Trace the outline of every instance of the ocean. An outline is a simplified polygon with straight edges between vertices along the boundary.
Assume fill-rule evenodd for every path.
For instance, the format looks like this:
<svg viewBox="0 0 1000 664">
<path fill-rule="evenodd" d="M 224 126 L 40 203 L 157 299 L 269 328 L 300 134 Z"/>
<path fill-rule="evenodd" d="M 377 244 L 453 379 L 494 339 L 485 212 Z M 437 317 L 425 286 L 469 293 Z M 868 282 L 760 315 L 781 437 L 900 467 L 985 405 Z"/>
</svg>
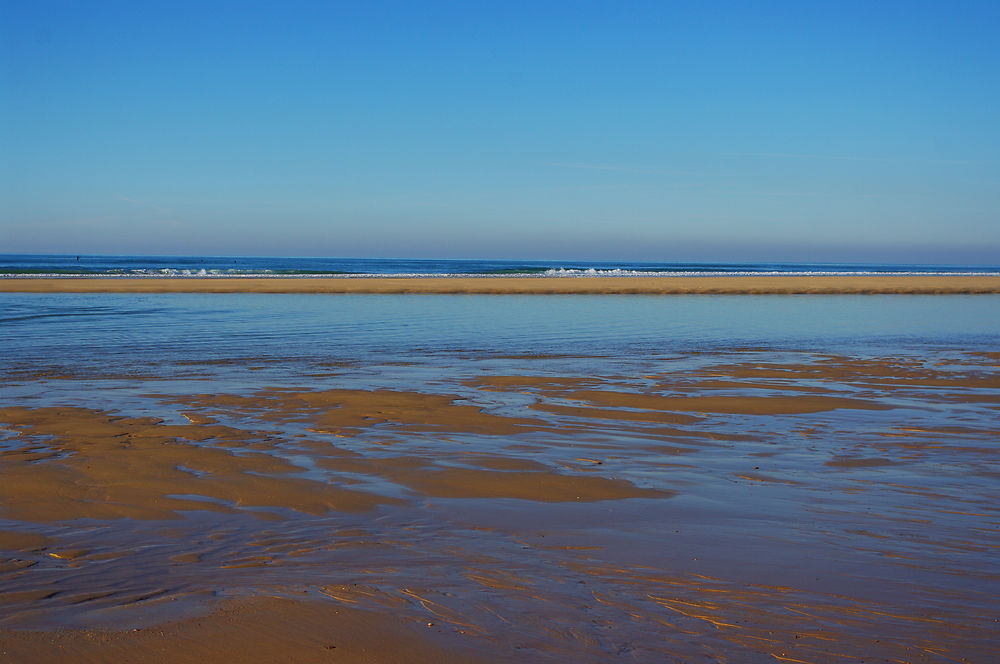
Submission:
<svg viewBox="0 0 1000 664">
<path fill-rule="evenodd" d="M 243 277 L 376 277 L 380 276 L 411 277 L 454 276 L 474 277 L 585 276 L 709 276 L 776 275 L 1000 275 L 1000 265 L 857 264 L 660 262 L 586 261 L 535 261 L 444 259 L 236 257 L 200 256 L 97 256 L 0 254 L 0 277 Z"/>
</svg>

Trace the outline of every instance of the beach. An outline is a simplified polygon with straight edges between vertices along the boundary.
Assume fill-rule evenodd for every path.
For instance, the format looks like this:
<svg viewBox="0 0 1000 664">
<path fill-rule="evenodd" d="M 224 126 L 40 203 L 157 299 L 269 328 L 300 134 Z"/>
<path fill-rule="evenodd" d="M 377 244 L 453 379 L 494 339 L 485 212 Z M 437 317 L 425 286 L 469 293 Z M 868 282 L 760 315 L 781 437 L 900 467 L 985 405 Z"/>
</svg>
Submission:
<svg viewBox="0 0 1000 664">
<path fill-rule="evenodd" d="M 870 295 L 679 298 L 496 295 L 362 294 L 348 299 L 261 293 L 53 293 L 5 293 L 2 303 L 9 350 L 0 367 L 0 660 L 21 662 L 162 661 L 336 662 L 659 661 L 823 662 L 875 658 L 920 662 L 992 662 L 1000 653 L 996 576 L 1000 370 L 996 295 Z M 122 284 L 190 282 L 177 280 L 112 280 Z"/>
<path fill-rule="evenodd" d="M 0 279 L 0 292 L 157 293 L 180 292 L 207 293 L 248 293 L 455 294 L 895 294 L 967 294 L 1000 293 L 1000 276 L 980 275 L 929 275 L 825 276 L 619 277 L 445 277 L 271 278 L 191 277 L 177 278 L 135 277 L 111 278 L 36 278 Z"/>
<path fill-rule="evenodd" d="M 5 3 L 3 12 L 0 221 L 0 664 L 1000 664 L 1000 100 L 1000 4 L 778 2 L 502 3 Z"/>
</svg>

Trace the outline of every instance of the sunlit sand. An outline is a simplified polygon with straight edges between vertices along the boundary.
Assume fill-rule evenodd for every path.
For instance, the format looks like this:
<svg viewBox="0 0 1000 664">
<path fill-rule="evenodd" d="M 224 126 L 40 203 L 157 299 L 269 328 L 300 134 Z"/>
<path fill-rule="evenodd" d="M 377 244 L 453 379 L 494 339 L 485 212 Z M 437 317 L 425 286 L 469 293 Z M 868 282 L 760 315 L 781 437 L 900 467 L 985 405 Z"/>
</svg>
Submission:
<svg viewBox="0 0 1000 664">
<path fill-rule="evenodd" d="M 818 276 L 670 277 L 468 278 L 453 277 L 433 278 L 149 278 L 72 278 L 0 279 L 0 292 L 114 292 L 291 293 L 375 293 L 510 294 L 955 294 L 1000 293 L 1000 276 L 907 276 Z"/>
</svg>

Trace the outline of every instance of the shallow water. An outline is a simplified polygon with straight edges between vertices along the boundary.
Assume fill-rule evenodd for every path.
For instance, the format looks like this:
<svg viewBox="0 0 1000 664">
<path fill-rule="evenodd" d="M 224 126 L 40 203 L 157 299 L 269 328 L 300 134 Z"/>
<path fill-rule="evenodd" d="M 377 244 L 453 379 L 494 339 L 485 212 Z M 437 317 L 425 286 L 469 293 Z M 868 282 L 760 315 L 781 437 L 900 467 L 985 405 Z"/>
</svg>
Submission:
<svg viewBox="0 0 1000 664">
<path fill-rule="evenodd" d="M 112 361 L 117 351 L 148 353 L 146 360 L 197 355 L 197 359 L 234 356 L 321 357 L 336 355 L 344 358 L 455 351 L 541 354 L 650 352 L 671 353 L 761 345 L 770 348 L 812 349 L 881 348 L 958 345 L 969 349 L 990 346 L 1000 332 L 1000 297 L 991 295 L 927 296 L 658 296 L 377 295 L 159 294 L 144 295 L 4 294 L 0 300 L 0 324 L 7 338 L 5 361 L 80 361 L 81 348 L 101 353 L 100 362 Z M 137 358 L 123 358 L 123 364 L 136 363 Z"/>
<path fill-rule="evenodd" d="M 213 503 L 218 511 L 186 509 L 154 517 L 54 519 L 5 506 L 0 531 L 46 535 L 45 545 L 9 546 L 0 574 L 0 625 L 27 627 L 142 624 L 178 614 L 213 596 L 264 592 L 309 595 L 433 620 L 514 659 L 602 661 L 613 655 L 641 661 L 730 657 L 733 661 L 820 661 L 866 655 L 922 661 L 991 661 L 1000 650 L 997 622 L 1000 473 L 998 442 L 1000 298 L 996 296 L 352 296 L 246 295 L 3 295 L 0 304 L 5 351 L 0 364 L 4 408 L 77 407 L 82 418 L 154 416 L 163 422 L 141 429 L 147 440 L 186 445 L 193 462 L 174 497 Z M 221 446 L 238 455 L 261 454 L 295 466 L 294 478 L 387 499 L 370 509 L 309 512 L 297 496 L 252 504 L 221 498 L 221 474 L 198 474 L 199 450 Z M 7 428 L 0 440 L 8 473 L 39 472 L 58 457 L 15 466 L 25 448 L 107 461 L 117 457 L 28 424 Z M 194 439 L 200 417 L 230 428 L 231 439 Z M 409 405 L 397 393 L 448 395 L 456 402 Z M 583 497 L 562 496 L 556 479 L 581 477 Z M 624 482 L 636 496 L 614 495 L 590 480 Z M 491 420 L 455 415 L 455 406 L 476 406 Z M 354 406 L 329 406 L 373 394 L 388 396 Z M 539 471 L 536 485 L 521 485 L 526 469 Z M 329 420 L 355 408 L 359 421 Z M 99 481 L 81 466 L 81 483 Z M 509 487 L 485 487 L 499 476 Z"/>
</svg>

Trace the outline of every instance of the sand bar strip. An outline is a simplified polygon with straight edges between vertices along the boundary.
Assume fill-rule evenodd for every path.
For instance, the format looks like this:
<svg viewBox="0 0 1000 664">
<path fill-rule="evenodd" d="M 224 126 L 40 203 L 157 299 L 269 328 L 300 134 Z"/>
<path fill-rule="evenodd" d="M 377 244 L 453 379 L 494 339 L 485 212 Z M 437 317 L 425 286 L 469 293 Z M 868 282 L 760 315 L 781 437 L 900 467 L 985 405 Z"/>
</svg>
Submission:
<svg viewBox="0 0 1000 664">
<path fill-rule="evenodd" d="M 1000 293 L 1000 276 L 982 275 L 894 275 L 890 276 L 749 276 L 727 277 L 661 277 L 501 278 L 488 277 L 378 278 L 0 278 L 0 292 L 149 293 L 163 292 L 214 293 L 471 294 L 969 294 Z"/>
</svg>

